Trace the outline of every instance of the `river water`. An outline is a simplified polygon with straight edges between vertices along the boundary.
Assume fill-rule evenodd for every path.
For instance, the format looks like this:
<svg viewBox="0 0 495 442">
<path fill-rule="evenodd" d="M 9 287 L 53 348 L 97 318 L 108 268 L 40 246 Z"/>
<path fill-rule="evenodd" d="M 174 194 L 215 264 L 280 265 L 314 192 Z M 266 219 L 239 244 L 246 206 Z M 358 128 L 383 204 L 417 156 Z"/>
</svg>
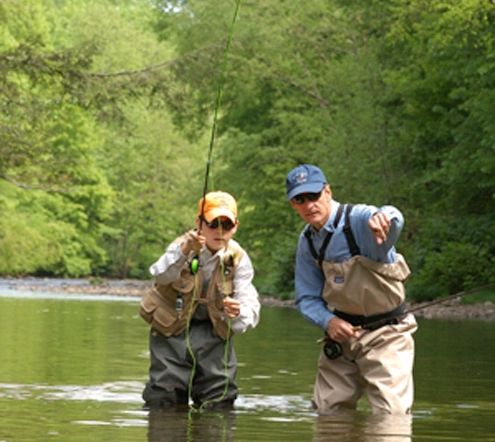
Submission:
<svg viewBox="0 0 495 442">
<path fill-rule="evenodd" d="M 234 441 L 316 441 L 395 442 L 418 441 L 495 441 L 495 323 L 478 321 L 419 320 L 415 369 L 416 398 L 413 416 L 407 417 L 377 417 L 371 415 L 365 400 L 356 412 L 332 417 L 318 417 L 309 407 L 319 348 L 316 342 L 321 333 L 302 319 L 293 308 L 263 307 L 261 324 L 255 329 L 234 339 L 239 363 L 238 376 L 240 392 L 234 412 L 211 412 L 165 411 L 150 413 L 142 408 L 141 391 L 147 379 L 148 361 L 148 327 L 137 314 L 137 298 L 43 294 L 0 291 L 0 442 L 35 441 L 133 441 L 199 441 L 203 442 Z"/>
</svg>

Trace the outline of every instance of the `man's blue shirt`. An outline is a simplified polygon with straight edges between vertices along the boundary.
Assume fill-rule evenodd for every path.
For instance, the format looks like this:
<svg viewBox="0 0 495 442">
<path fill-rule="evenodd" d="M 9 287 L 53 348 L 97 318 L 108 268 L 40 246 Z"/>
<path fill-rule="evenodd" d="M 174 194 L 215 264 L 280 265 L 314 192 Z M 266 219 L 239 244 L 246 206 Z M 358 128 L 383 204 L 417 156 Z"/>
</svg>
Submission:
<svg viewBox="0 0 495 442">
<path fill-rule="evenodd" d="M 378 262 L 387 263 L 392 263 L 396 261 L 396 251 L 394 246 L 404 225 L 404 220 L 400 211 L 392 206 L 384 206 L 380 208 L 368 205 L 360 204 L 354 206 L 350 215 L 350 225 L 361 254 L 366 257 Z M 329 311 L 325 302 L 321 295 L 325 280 L 322 272 L 311 253 L 307 239 L 304 235 L 305 228 L 299 238 L 296 259 L 295 278 L 296 306 L 306 319 L 326 330 L 330 319 L 334 317 L 333 313 Z M 345 222 L 345 214 L 342 215 L 335 229 L 333 225 L 340 203 L 331 199 L 331 214 L 325 226 L 318 232 L 310 226 L 311 236 L 315 248 L 318 254 L 322 244 L 329 231 L 334 233 L 325 253 L 324 261 L 342 262 L 352 258 L 343 229 Z M 376 212 L 382 212 L 388 215 L 391 223 L 386 242 L 378 245 L 374 236 L 368 225 L 369 220 Z"/>
</svg>

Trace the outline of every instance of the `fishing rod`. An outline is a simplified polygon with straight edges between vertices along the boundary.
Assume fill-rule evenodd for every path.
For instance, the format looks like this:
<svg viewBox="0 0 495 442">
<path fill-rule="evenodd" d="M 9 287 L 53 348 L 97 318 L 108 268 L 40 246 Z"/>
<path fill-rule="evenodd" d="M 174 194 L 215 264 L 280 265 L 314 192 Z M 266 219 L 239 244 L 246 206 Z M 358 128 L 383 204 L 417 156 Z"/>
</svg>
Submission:
<svg viewBox="0 0 495 442">
<path fill-rule="evenodd" d="M 413 313 L 430 307 L 434 305 L 441 304 L 451 301 L 458 298 L 467 296 L 472 295 L 478 293 L 483 290 L 495 287 L 495 284 L 488 284 L 469 290 L 464 290 L 448 296 L 439 298 L 431 301 L 424 304 L 421 304 L 415 307 L 411 307 L 407 309 L 403 312 L 397 315 L 396 318 L 402 317 L 410 313 Z M 379 325 L 385 320 L 378 320 L 367 324 L 364 326 L 358 328 L 362 329 L 374 328 Z M 392 317 L 387 319 L 393 319 Z"/>
<path fill-rule="evenodd" d="M 418 306 L 409 309 L 403 314 L 412 313 L 430 307 L 434 305 L 443 303 L 462 297 L 467 296 L 478 293 L 483 290 L 493 288 L 495 287 L 495 284 L 489 284 L 482 286 L 469 290 L 462 291 L 446 297 L 440 298 Z"/>
<path fill-rule="evenodd" d="M 371 330 L 377 329 L 384 325 L 390 324 L 391 319 L 396 321 L 410 313 L 413 313 L 427 308 L 463 297 L 478 293 L 483 290 L 495 287 L 495 284 L 487 284 L 470 290 L 461 291 L 446 297 L 439 298 L 429 302 L 411 308 L 411 307 L 393 316 L 389 316 L 385 318 L 370 322 L 363 325 L 358 325 L 353 327 L 354 331 Z M 324 343 L 323 351 L 329 359 L 335 359 L 342 355 L 342 347 L 340 343 L 333 340 L 327 335 L 325 337 L 318 339 L 316 343 Z"/>
<path fill-rule="evenodd" d="M 236 22 L 240 5 L 240 0 L 236 0 L 235 7 L 227 38 L 226 44 L 223 55 L 223 60 L 219 79 L 217 87 L 212 126 L 209 145 L 203 186 L 201 207 L 199 217 L 199 226 L 198 233 L 201 233 L 204 220 L 204 214 L 206 194 L 208 189 L 208 183 L 212 158 L 212 154 L 215 140 L 218 116 L 225 80 L 228 56 L 232 40 L 235 22 Z M 189 325 L 192 318 L 194 300 L 197 295 L 196 281 L 193 295 L 188 314 L 186 332 L 186 346 L 189 354 L 192 360 L 192 366 L 188 386 L 188 397 L 191 397 L 196 368 L 196 357 L 191 345 L 189 330 Z M 226 381 L 224 390 L 220 399 L 225 396 L 228 388 L 229 382 L 227 374 L 227 355 L 229 347 L 230 327 L 230 321 L 228 321 L 227 339 L 225 340 L 224 353 L 224 368 Z M 199 260 L 199 251 L 191 260 L 190 265 L 190 272 L 195 278 L 200 267 Z M 204 401 L 198 410 L 201 411 L 207 403 L 212 401 Z M 191 422 L 190 417 L 194 407 L 190 407 L 189 412 L 189 423 Z"/>
<path fill-rule="evenodd" d="M 205 171 L 204 181 L 202 195 L 202 203 L 200 213 L 199 233 L 201 233 L 204 217 L 205 197 L 208 189 L 208 185 L 212 156 L 216 133 L 218 116 L 218 112 L 220 107 L 223 89 L 225 81 L 225 75 L 227 67 L 228 55 L 232 41 L 235 22 L 236 22 L 240 6 L 240 0 L 236 0 L 235 8 L 230 26 L 224 51 L 221 72 L 217 87 L 212 126 L 210 137 L 208 153 Z M 190 264 L 191 273 L 196 274 L 199 268 L 199 256 L 194 256 Z"/>
</svg>

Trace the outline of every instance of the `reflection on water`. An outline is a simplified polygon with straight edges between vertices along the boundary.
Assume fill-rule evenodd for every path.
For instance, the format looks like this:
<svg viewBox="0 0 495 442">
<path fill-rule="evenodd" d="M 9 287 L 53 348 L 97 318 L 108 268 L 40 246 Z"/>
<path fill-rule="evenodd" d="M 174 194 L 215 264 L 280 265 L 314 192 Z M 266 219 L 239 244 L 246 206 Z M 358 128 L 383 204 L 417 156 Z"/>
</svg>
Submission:
<svg viewBox="0 0 495 442">
<path fill-rule="evenodd" d="M 258 442 L 273 441 L 404 442 L 414 440 L 471 441 L 494 441 L 495 392 L 495 324 L 476 322 L 421 321 L 416 337 L 417 354 L 415 368 L 416 398 L 413 417 L 371 416 L 365 404 L 353 413 L 317 417 L 310 404 L 319 348 L 316 342 L 320 332 L 305 322 L 294 309 L 262 308 L 262 322 L 254 331 L 234 338 L 239 362 L 238 379 L 240 393 L 233 412 L 148 411 L 143 409 L 141 393 L 148 374 L 147 327 L 137 313 L 137 300 L 113 298 L 44 296 L 24 295 L 20 297 L 3 296 L 0 289 L 0 442 L 46 441 L 83 442 L 130 441 L 213 441 Z"/>
<path fill-rule="evenodd" d="M 189 412 L 171 409 L 173 410 L 153 410 L 149 412 L 148 442 L 182 442 L 197 441 L 214 442 L 233 441 L 236 415 L 232 412 L 213 412 L 209 413 Z"/>
<path fill-rule="evenodd" d="M 376 415 L 363 414 L 355 411 L 351 411 L 347 413 L 340 413 L 336 415 L 322 416 L 317 417 L 315 421 L 314 442 L 322 442 L 332 440 L 343 442 L 410 442 L 412 434 L 412 415 L 401 416 L 385 415 L 384 414 Z"/>
</svg>

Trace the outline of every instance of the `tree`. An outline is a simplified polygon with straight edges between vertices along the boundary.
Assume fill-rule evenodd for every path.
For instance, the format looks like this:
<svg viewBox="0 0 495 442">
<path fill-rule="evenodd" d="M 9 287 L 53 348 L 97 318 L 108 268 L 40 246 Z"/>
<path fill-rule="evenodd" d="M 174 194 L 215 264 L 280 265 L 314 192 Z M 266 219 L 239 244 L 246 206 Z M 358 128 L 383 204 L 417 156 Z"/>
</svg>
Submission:
<svg viewBox="0 0 495 442">
<path fill-rule="evenodd" d="M 184 222 L 189 211 L 176 209 L 172 216 L 163 216 L 163 210 L 170 207 L 184 195 L 183 185 L 195 171 L 196 157 L 190 148 L 187 162 L 173 158 L 184 154 L 183 139 L 172 132 L 165 109 L 159 100 L 152 100 L 154 89 L 167 78 L 167 63 L 172 53 L 169 46 L 159 43 L 147 26 L 150 9 L 141 3 L 131 1 L 118 5 L 113 2 L 56 2 L 47 0 L 34 4 L 5 1 L 0 6 L 3 39 L 0 49 L 0 179 L 17 187 L 16 193 L 8 184 L 9 194 L 1 198 L 0 205 L 12 213 L 1 225 L 0 236 L 3 240 L 0 272 L 13 274 L 26 273 L 63 274 L 76 276 L 101 273 L 127 275 L 129 271 L 141 275 L 152 250 L 158 255 L 175 224 Z M 39 259 L 26 259 L 27 249 L 18 257 L 26 262 L 24 269 L 10 259 L 24 234 L 40 246 Z M 163 189 L 155 183 L 164 177 L 168 186 L 181 188 L 172 195 L 161 195 L 162 207 L 156 201 L 145 203 Z M 124 236 L 129 251 L 113 261 Z M 156 160 L 167 155 L 173 163 L 163 164 L 158 176 Z M 130 164 L 113 163 L 104 160 L 112 158 L 116 161 L 130 159 Z M 127 203 L 124 212 L 120 204 L 123 200 Z M 135 219 L 130 233 L 129 219 Z M 181 147 L 175 153 L 172 144 Z M 129 264 L 131 252 L 134 264 Z M 141 222 L 146 215 L 147 225 Z M 149 210 L 156 205 L 160 210 Z M 174 172 L 180 166 L 181 173 Z"/>
<path fill-rule="evenodd" d="M 429 271 L 434 254 L 467 249 L 466 245 L 474 243 L 485 268 L 493 268 L 493 241 L 487 244 L 480 239 L 493 237 L 493 154 L 493 134 L 490 114 L 493 98 L 493 6 L 489 2 L 419 1 L 389 0 L 383 1 L 319 1 L 304 5 L 288 2 L 251 2 L 242 6 L 235 32 L 223 97 L 216 163 L 219 177 L 216 183 L 234 190 L 246 210 L 240 235 L 250 247 L 264 290 L 278 293 L 290 290 L 291 248 L 301 227 L 285 203 L 283 181 L 287 171 L 300 162 L 315 162 L 327 172 L 337 199 L 397 204 L 406 214 L 407 226 L 400 247 L 407 251 L 417 281 L 411 292 L 417 297 L 438 274 Z M 175 111 L 200 125 L 208 124 L 222 47 L 229 30 L 228 15 L 224 8 L 205 0 L 185 1 L 175 13 L 160 14 L 161 29 L 172 35 L 184 62 L 176 64 L 175 80 L 182 85 L 182 101 L 175 101 Z M 435 289 L 436 295 L 472 285 L 472 276 Z M 459 215 L 468 222 L 470 233 L 464 233 L 456 226 Z M 492 272 L 479 271 L 479 283 L 494 277 Z M 458 167 L 465 156 L 470 159 L 464 168 Z"/>
</svg>

